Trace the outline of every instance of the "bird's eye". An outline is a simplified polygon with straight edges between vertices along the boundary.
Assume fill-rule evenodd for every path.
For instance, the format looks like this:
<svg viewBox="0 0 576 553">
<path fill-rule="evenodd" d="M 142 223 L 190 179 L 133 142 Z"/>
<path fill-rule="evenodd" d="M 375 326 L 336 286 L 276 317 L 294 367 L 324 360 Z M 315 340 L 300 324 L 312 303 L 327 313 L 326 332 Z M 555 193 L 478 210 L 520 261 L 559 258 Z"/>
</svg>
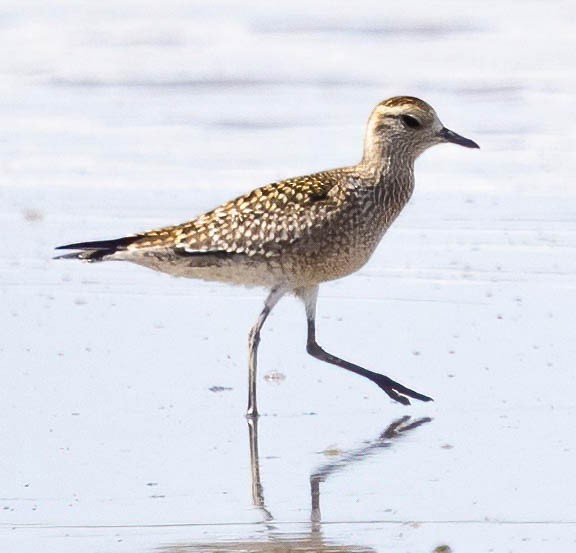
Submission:
<svg viewBox="0 0 576 553">
<path fill-rule="evenodd" d="M 414 129 L 420 128 L 422 126 L 419 120 L 412 116 L 408 115 L 402 115 L 401 118 L 402 122 L 409 128 Z"/>
</svg>

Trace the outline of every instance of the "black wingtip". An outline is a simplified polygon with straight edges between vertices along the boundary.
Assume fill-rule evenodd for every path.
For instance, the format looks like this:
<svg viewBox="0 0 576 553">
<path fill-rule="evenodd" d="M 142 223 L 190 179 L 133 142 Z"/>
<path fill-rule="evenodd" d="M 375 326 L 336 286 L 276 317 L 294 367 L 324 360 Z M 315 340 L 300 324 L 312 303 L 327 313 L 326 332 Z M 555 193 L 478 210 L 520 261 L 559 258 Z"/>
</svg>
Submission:
<svg viewBox="0 0 576 553">
<path fill-rule="evenodd" d="M 63 249 L 88 250 L 112 250 L 116 251 L 125 248 L 136 240 L 138 239 L 135 235 L 130 237 L 124 237 L 119 239 L 96 241 L 73 243 L 59 246 L 54 249 L 60 250 Z"/>
<path fill-rule="evenodd" d="M 138 239 L 137 235 L 118 239 L 99 241 L 84 242 L 62 245 L 55 248 L 57 250 L 81 250 L 77 252 L 55 257 L 54 259 L 79 259 L 87 261 L 99 261 L 104 257 L 125 249 L 132 243 Z"/>
</svg>

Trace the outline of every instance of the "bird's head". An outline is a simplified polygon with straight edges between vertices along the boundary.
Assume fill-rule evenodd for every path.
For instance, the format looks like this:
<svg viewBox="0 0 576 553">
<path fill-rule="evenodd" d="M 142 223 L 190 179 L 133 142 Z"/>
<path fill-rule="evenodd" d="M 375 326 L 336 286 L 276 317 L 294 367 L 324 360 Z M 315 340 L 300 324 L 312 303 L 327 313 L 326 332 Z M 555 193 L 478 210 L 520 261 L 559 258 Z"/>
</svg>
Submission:
<svg viewBox="0 0 576 553">
<path fill-rule="evenodd" d="M 369 120 L 366 147 L 370 150 L 370 145 L 379 146 L 385 146 L 387 150 L 393 149 L 394 152 L 403 153 L 414 159 L 428 148 L 436 144 L 448 142 L 471 148 L 480 148 L 475 142 L 460 135 L 444 127 L 433 108 L 425 102 L 417 98 L 408 96 L 397 96 L 379 103 L 373 111 Z"/>
</svg>

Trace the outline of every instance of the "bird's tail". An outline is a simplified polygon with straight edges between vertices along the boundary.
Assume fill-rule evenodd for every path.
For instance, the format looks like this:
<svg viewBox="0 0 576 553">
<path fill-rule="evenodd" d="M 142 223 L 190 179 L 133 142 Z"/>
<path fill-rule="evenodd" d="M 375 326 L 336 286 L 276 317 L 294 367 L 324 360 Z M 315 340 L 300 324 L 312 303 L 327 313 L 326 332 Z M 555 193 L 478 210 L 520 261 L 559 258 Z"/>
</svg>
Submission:
<svg viewBox="0 0 576 553">
<path fill-rule="evenodd" d="M 57 250 L 81 250 L 75 252 L 69 253 L 55 257 L 55 259 L 78 259 L 90 262 L 102 261 L 106 257 L 111 255 L 119 251 L 124 250 L 132 243 L 138 239 L 137 235 L 118 239 L 110 240 L 75 243 L 56 247 Z"/>
</svg>

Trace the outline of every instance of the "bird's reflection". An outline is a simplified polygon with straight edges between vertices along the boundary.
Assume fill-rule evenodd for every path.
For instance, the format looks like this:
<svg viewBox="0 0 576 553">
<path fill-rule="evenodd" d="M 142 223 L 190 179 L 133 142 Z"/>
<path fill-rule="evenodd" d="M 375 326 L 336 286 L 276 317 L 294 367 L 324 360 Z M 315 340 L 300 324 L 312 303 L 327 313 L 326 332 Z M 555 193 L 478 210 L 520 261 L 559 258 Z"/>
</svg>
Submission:
<svg viewBox="0 0 576 553">
<path fill-rule="evenodd" d="M 366 443 L 361 447 L 352 450 L 336 460 L 321 466 L 312 472 L 310 476 L 311 502 L 311 520 L 314 529 L 318 529 L 321 521 L 320 508 L 320 484 L 325 481 L 333 474 L 341 471 L 353 464 L 367 458 L 379 450 L 391 447 L 395 441 L 418 427 L 431 421 L 430 417 L 413 420 L 408 415 L 394 421 L 376 438 Z M 258 446 L 258 419 L 248 419 L 252 484 L 252 504 L 263 512 L 265 521 L 273 521 L 273 516 L 265 504 L 263 486 L 261 482 Z"/>
<path fill-rule="evenodd" d="M 311 499 L 311 520 L 314 529 L 319 526 L 321 520 L 320 505 L 320 484 L 333 474 L 342 470 L 366 458 L 379 450 L 390 447 L 401 437 L 413 430 L 424 424 L 428 423 L 433 419 L 427 418 L 421 418 L 413 421 L 408 415 L 392 422 L 378 437 L 362 447 L 360 447 L 349 452 L 333 462 L 325 464 L 313 471 L 310 477 Z"/>
<path fill-rule="evenodd" d="M 258 442 L 258 418 L 248 417 L 247 420 L 248 424 L 249 436 L 250 462 L 251 472 L 251 479 L 252 499 L 253 505 L 262 511 L 264 515 L 264 520 L 267 522 L 273 521 L 273 517 L 271 513 L 265 505 L 263 487 L 261 481 Z"/>
<path fill-rule="evenodd" d="M 325 539 L 321 530 L 320 485 L 334 474 L 346 469 L 380 450 L 391 447 L 402 437 L 419 427 L 431 421 L 430 417 L 413 420 L 407 416 L 394 421 L 374 439 L 358 448 L 352 450 L 333 462 L 327 463 L 314 470 L 310 476 L 311 504 L 310 526 L 307 532 L 294 535 L 279 532 L 273 525 L 274 517 L 266 505 L 263 486 L 261 480 L 258 447 L 258 419 L 248 418 L 251 475 L 252 479 L 252 499 L 254 506 L 262 512 L 266 531 L 266 539 L 251 541 L 242 541 L 226 540 L 210 543 L 198 543 L 171 546 L 163 549 L 164 553 L 190 553 L 194 552 L 213 553 L 230 553 L 234 552 L 253 553 L 376 553 L 375 549 L 364 546 L 336 544 Z M 450 548 L 441 545 L 434 553 L 450 553 Z"/>
</svg>

